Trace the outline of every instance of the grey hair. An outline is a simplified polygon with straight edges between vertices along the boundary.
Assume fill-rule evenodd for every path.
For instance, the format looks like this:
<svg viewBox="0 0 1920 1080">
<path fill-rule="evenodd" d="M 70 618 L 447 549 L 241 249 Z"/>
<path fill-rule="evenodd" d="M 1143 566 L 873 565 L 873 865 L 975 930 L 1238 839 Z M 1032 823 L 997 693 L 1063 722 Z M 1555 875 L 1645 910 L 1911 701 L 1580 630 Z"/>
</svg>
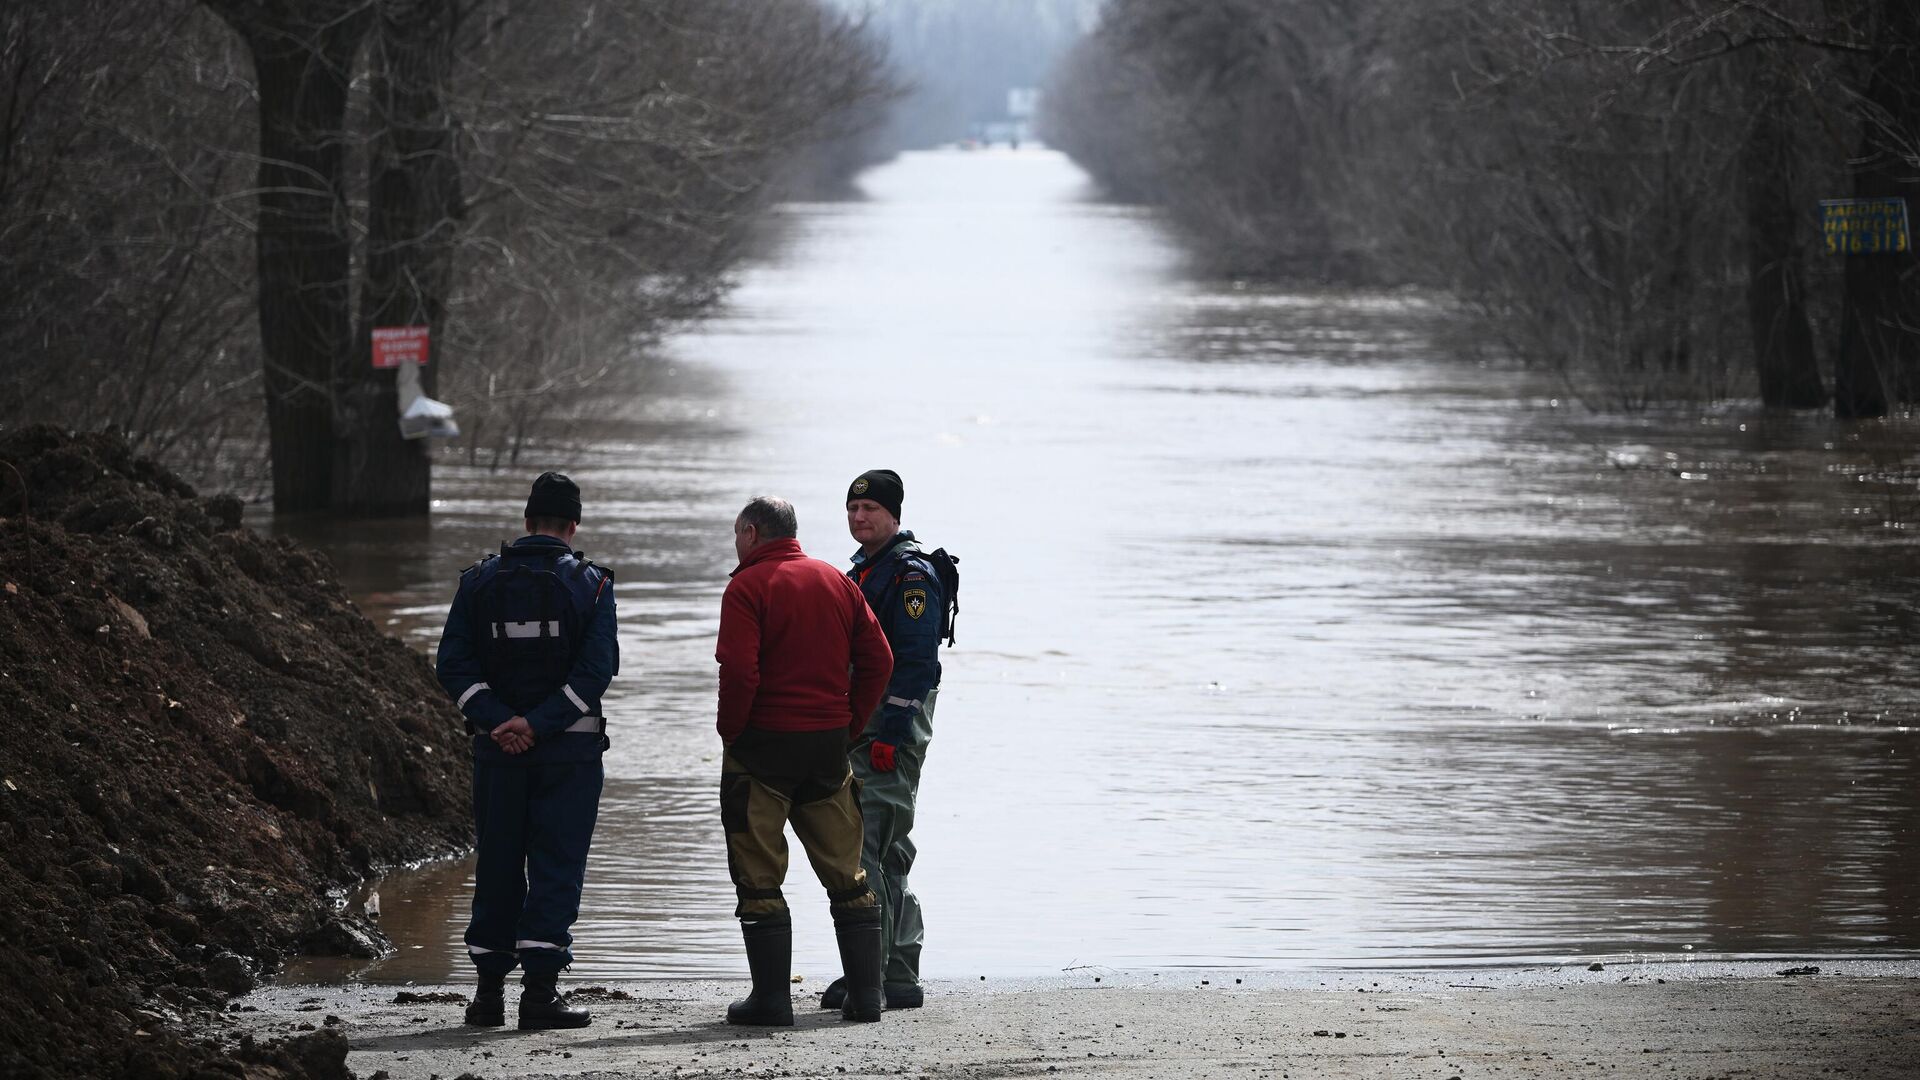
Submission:
<svg viewBox="0 0 1920 1080">
<path fill-rule="evenodd" d="M 739 514 L 739 519 L 743 524 L 753 526 L 759 538 L 765 540 L 793 538 L 797 536 L 797 518 L 793 505 L 786 500 L 772 496 L 759 496 L 750 500 Z"/>
</svg>

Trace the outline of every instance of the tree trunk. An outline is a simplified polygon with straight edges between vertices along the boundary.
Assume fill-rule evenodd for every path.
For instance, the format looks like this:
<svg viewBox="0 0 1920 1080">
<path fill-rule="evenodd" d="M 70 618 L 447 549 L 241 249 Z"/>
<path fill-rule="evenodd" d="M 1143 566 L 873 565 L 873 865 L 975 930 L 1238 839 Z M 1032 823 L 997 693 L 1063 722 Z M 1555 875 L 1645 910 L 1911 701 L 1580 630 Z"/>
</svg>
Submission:
<svg viewBox="0 0 1920 1080">
<path fill-rule="evenodd" d="M 1848 256 L 1842 338 L 1835 376 L 1835 410 L 1837 416 L 1861 418 L 1886 415 L 1892 402 L 1913 402 L 1920 387 L 1920 298 L 1914 295 L 1915 256 L 1910 244 L 1905 252 Z M 1861 149 L 1855 174 L 1855 197 L 1911 196 L 1920 190 L 1912 181 L 1914 140 L 1920 137 L 1920 5 L 1908 0 L 1881 0 L 1878 39 L 1885 43 L 1867 84 Z"/>
<path fill-rule="evenodd" d="M 451 74 L 455 15 L 452 0 L 391 0 L 381 6 L 370 59 L 374 130 L 369 153 L 369 209 L 366 271 L 352 363 L 341 376 L 341 427 L 333 461 L 332 504 L 336 511 L 357 516 L 425 515 L 429 508 L 431 458 L 427 439 L 402 439 L 397 423 L 402 407 L 399 372 L 371 367 L 371 332 L 375 327 L 430 326 L 433 356 L 420 372 L 419 390 L 431 397 L 437 380 L 441 324 L 450 273 L 451 244 L 461 206 L 458 167 L 453 155 L 452 123 L 442 96 Z"/>
<path fill-rule="evenodd" d="M 1817 408 L 1827 403 L 1827 391 L 1820 374 L 1806 299 L 1797 224 L 1800 211 L 1795 198 L 1795 146 L 1791 88 L 1785 76 L 1786 55 L 1771 47 L 1757 50 L 1753 56 L 1754 114 L 1741 157 L 1746 199 L 1749 281 L 1748 300 L 1756 370 L 1762 403 L 1769 408 Z"/>
<path fill-rule="evenodd" d="M 264 5 L 208 0 L 247 42 L 255 64 L 260 120 L 256 242 L 259 309 L 276 514 L 323 510 L 330 504 L 335 419 L 334 378 L 352 343 L 349 216 L 344 197 L 344 125 L 351 68 L 366 22 L 353 5 L 340 12 L 320 11 L 324 4 Z"/>
</svg>

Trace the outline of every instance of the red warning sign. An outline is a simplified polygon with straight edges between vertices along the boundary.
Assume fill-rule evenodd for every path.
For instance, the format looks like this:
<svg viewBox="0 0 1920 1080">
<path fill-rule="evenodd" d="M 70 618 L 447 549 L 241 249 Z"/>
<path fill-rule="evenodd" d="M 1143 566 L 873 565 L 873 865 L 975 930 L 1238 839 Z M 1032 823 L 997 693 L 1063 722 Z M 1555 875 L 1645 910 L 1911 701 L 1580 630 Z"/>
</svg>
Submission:
<svg viewBox="0 0 1920 1080">
<path fill-rule="evenodd" d="M 426 326 L 376 328 L 372 330 L 372 366 L 377 369 L 395 368 L 405 364 L 426 365 L 428 361 L 430 328 Z"/>
</svg>

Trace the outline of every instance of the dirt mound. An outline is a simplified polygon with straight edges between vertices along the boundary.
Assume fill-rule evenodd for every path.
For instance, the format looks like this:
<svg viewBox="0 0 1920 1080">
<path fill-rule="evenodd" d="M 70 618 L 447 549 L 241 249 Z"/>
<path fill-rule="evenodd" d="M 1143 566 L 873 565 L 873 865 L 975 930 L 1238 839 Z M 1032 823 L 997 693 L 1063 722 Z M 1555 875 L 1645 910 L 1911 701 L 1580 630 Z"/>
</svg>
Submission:
<svg viewBox="0 0 1920 1080">
<path fill-rule="evenodd" d="M 458 720 L 423 658 L 380 632 L 356 611 L 321 554 L 244 529 L 236 499 L 203 499 L 165 470 L 133 456 L 121 439 L 33 428 L 0 435 L 0 694 L 9 724 L 0 746 L 0 1076 L 188 1076 L 211 1052 L 185 1040 L 182 1015 L 217 1006 L 278 966 L 284 949 L 365 950 L 370 938 L 335 911 L 341 889 L 375 870 L 469 844 L 467 751 Z M 208 1075 L 345 1075 L 331 1043 L 267 1051 L 249 1047 Z"/>
</svg>

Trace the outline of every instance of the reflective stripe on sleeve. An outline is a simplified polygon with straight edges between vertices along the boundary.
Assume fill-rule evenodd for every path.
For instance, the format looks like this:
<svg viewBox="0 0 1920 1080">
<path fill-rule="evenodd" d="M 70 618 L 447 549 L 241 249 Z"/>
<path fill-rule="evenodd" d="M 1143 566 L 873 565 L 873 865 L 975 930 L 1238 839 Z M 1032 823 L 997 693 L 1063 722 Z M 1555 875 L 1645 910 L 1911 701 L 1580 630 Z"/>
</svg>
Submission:
<svg viewBox="0 0 1920 1080">
<path fill-rule="evenodd" d="M 472 684 L 459 698 L 456 707 L 462 710 L 470 699 L 481 690 L 490 690 L 490 684 L 483 681 Z"/>
<path fill-rule="evenodd" d="M 563 684 L 563 690 L 566 697 L 580 710 L 582 714 L 590 714 L 592 711 L 579 695 L 568 685 Z"/>
<path fill-rule="evenodd" d="M 906 707 L 919 708 L 922 703 L 918 700 L 907 699 L 895 696 L 888 696 L 885 704 Z"/>
<path fill-rule="evenodd" d="M 521 940 L 516 942 L 516 949 L 525 949 L 534 948 L 560 950 L 561 946 L 547 942 L 528 940 Z"/>
<path fill-rule="evenodd" d="M 560 636 L 560 624 L 558 620 L 553 621 L 511 622 L 494 624 L 494 636 L 515 639 L 535 638 L 542 636 L 543 629 L 547 636 L 556 637 Z"/>
</svg>

